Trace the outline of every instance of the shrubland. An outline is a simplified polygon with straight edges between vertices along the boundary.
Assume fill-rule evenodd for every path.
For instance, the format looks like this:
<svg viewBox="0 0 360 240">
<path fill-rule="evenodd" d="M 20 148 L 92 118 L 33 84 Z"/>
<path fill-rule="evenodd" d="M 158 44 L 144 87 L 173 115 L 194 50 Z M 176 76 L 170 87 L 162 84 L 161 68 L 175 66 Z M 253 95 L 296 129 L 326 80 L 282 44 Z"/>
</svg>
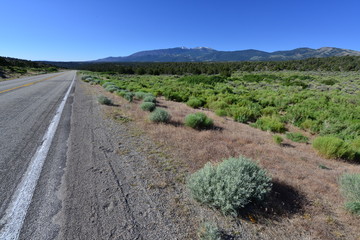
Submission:
<svg viewBox="0 0 360 240">
<path fill-rule="evenodd" d="M 236 72 L 229 77 L 218 75 L 162 75 L 158 76 L 144 75 L 123 75 L 112 73 L 91 73 L 92 83 L 101 84 L 109 91 L 115 91 L 129 101 L 136 98 L 151 102 L 155 101 L 154 96 L 162 96 L 167 100 L 183 102 L 194 108 L 208 108 L 220 116 L 227 116 L 238 122 L 247 123 L 262 130 L 281 133 L 286 132 L 288 123 L 312 134 L 323 136 L 331 136 L 342 141 L 352 148 L 354 140 L 360 137 L 360 77 L 354 72 L 298 72 L 292 71 L 266 72 Z M 297 136 L 287 136 L 298 141 L 305 141 L 306 139 L 299 140 Z M 338 153 L 334 155 L 344 158 L 349 156 Z"/>
</svg>

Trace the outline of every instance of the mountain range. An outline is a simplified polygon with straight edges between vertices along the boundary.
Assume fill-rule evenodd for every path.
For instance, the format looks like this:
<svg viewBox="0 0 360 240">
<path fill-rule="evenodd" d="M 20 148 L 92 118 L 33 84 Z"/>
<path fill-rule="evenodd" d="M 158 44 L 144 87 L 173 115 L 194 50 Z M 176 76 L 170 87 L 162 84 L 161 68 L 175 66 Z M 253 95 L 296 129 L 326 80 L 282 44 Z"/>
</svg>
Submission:
<svg viewBox="0 0 360 240">
<path fill-rule="evenodd" d="M 251 49 L 247 50 L 231 51 L 219 51 L 211 48 L 203 47 L 190 48 L 182 47 L 177 47 L 175 48 L 141 51 L 125 57 L 109 57 L 92 61 L 93 62 L 215 62 L 238 61 L 273 61 L 296 60 L 311 58 L 317 58 L 337 56 L 360 56 L 360 51 L 330 47 L 323 47 L 318 49 L 306 48 L 298 48 L 293 50 L 269 52 Z"/>
</svg>

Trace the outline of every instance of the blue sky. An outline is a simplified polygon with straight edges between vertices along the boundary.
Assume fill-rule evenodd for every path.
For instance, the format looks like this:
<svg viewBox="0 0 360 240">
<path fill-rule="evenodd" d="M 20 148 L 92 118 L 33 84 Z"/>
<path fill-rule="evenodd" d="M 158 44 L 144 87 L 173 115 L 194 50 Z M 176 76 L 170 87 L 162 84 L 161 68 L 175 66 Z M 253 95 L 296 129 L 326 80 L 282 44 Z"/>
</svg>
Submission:
<svg viewBox="0 0 360 240">
<path fill-rule="evenodd" d="M 0 26 L 0 55 L 33 60 L 52 60 L 67 61 L 92 60 L 112 56 L 126 56 L 138 51 L 182 46 L 191 47 L 205 46 L 220 50 L 232 50 L 255 49 L 267 51 L 286 50 L 302 47 L 318 48 L 327 46 L 351 49 L 360 51 L 360 1 L 308 0 L 224 0 L 220 1 L 200 0 L 97 0 L 1 0 Z"/>
</svg>

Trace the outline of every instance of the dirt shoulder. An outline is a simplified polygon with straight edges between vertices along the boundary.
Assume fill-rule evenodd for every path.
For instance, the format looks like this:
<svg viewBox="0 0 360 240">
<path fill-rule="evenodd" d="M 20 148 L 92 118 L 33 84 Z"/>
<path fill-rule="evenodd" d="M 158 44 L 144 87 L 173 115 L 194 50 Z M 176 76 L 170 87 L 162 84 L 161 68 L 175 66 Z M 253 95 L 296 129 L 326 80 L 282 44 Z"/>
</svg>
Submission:
<svg viewBox="0 0 360 240">
<path fill-rule="evenodd" d="M 171 160 L 161 153 L 158 146 L 139 131 L 132 121 L 118 113 L 113 120 L 105 113 L 115 107 L 102 106 L 98 104 L 96 98 L 98 94 L 97 90 L 79 80 L 76 85 L 71 124 L 71 130 L 66 171 L 63 181 L 63 188 L 60 195 L 63 201 L 63 211 L 58 217 L 62 230 L 58 238 L 62 239 L 194 239 L 194 224 L 187 215 L 182 203 L 184 190 L 182 185 L 173 185 L 173 174 L 167 174 L 174 170 L 163 171 L 157 166 L 171 164 Z"/>
</svg>

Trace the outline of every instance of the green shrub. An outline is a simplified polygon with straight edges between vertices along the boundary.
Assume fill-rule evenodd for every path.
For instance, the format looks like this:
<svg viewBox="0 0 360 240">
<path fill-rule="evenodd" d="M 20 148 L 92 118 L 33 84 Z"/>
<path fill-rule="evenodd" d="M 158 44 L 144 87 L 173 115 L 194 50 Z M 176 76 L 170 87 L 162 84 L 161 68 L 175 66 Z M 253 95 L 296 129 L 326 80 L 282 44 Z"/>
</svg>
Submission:
<svg viewBox="0 0 360 240">
<path fill-rule="evenodd" d="M 133 101 L 134 93 L 130 92 L 126 92 L 124 95 L 124 97 L 127 101 L 132 102 Z"/>
<path fill-rule="evenodd" d="M 156 123 L 160 123 L 161 122 L 166 123 L 170 121 L 171 117 L 171 115 L 165 110 L 160 108 L 156 108 L 149 116 L 149 120 Z"/>
<path fill-rule="evenodd" d="M 188 181 L 188 187 L 193 198 L 201 203 L 206 204 L 219 209 L 225 214 L 237 215 L 238 210 L 244 207 L 251 202 L 263 200 L 266 195 L 272 188 L 271 178 L 266 175 L 266 172 L 255 163 L 249 159 L 242 157 L 237 158 L 230 158 L 217 165 L 215 165 L 208 163 L 201 169 L 191 175 Z"/>
<path fill-rule="evenodd" d="M 122 97 L 124 97 L 127 92 L 128 91 L 122 90 L 120 90 L 116 92 L 116 94 Z"/>
<path fill-rule="evenodd" d="M 341 158 L 345 159 L 352 160 L 355 158 L 355 152 L 348 143 L 345 142 L 341 139 L 336 137 L 330 136 L 324 136 L 320 137 L 317 137 L 313 142 L 313 147 L 323 156 L 327 158 Z"/>
<path fill-rule="evenodd" d="M 279 135 L 273 135 L 273 139 L 276 144 L 281 145 L 283 141 L 283 138 Z"/>
<path fill-rule="evenodd" d="M 106 83 L 102 84 L 102 87 L 106 89 L 108 86 L 114 86 L 114 83 L 112 82 L 104 82 Z"/>
<path fill-rule="evenodd" d="M 201 224 L 198 231 L 198 238 L 201 240 L 220 240 L 222 239 L 221 232 L 216 225 L 208 222 L 205 222 Z"/>
<path fill-rule="evenodd" d="M 347 209 L 351 212 L 355 214 L 360 215 L 360 174 L 356 173 L 358 174 L 344 174 L 340 179 L 340 187 L 343 194 L 347 200 L 346 204 L 345 205 Z"/>
<path fill-rule="evenodd" d="M 232 108 L 232 112 L 231 113 L 235 121 L 243 123 L 245 123 L 249 121 L 254 121 L 258 115 L 257 111 L 248 107 L 234 107 L 236 108 Z"/>
<path fill-rule="evenodd" d="M 271 116 L 275 114 L 277 114 L 278 111 L 277 110 L 275 107 L 266 107 L 262 109 L 261 108 L 261 113 L 264 115 Z"/>
<path fill-rule="evenodd" d="M 269 131 L 283 133 L 281 132 L 285 132 L 286 128 L 285 129 L 285 124 L 280 121 L 280 119 L 274 116 L 264 116 L 260 118 L 253 124 L 250 124 L 253 126 L 259 128 L 264 131 Z"/>
<path fill-rule="evenodd" d="M 300 133 L 294 133 L 288 132 L 290 133 L 286 133 L 286 137 L 291 140 L 295 142 L 305 143 L 309 141 L 309 138 L 305 136 L 304 136 Z"/>
<path fill-rule="evenodd" d="M 199 113 L 189 114 L 185 117 L 185 125 L 191 127 L 195 129 L 202 129 L 209 128 L 213 126 L 213 120 L 207 117 L 206 114 L 205 114 L 201 112 L 197 112 Z"/>
<path fill-rule="evenodd" d="M 310 119 L 307 119 L 301 123 L 300 126 L 302 129 L 306 130 L 311 129 L 314 125 L 314 121 Z"/>
<path fill-rule="evenodd" d="M 198 108 L 203 106 L 203 102 L 200 99 L 192 97 L 185 103 L 189 106 L 193 108 Z"/>
<path fill-rule="evenodd" d="M 215 102 L 210 102 L 208 105 L 208 107 L 212 110 L 225 109 L 229 107 L 229 104 L 225 103 L 227 102 L 221 101 L 213 101 Z"/>
<path fill-rule="evenodd" d="M 156 98 L 153 96 L 147 96 L 142 100 L 145 102 L 151 102 L 156 103 Z"/>
<path fill-rule="evenodd" d="M 215 112 L 216 115 L 219 116 L 227 116 L 227 111 L 223 109 L 217 109 Z"/>
<path fill-rule="evenodd" d="M 151 102 L 143 102 L 140 106 L 141 109 L 145 111 L 150 111 L 150 112 L 154 110 L 155 110 L 156 106 L 155 103 Z"/>
<path fill-rule="evenodd" d="M 147 95 L 147 93 L 143 92 L 135 92 L 134 96 L 138 99 L 144 99 Z"/>
<path fill-rule="evenodd" d="M 112 93 L 119 90 L 119 88 L 113 85 L 109 85 L 104 89 L 107 91 L 111 92 Z"/>
<path fill-rule="evenodd" d="M 360 152 L 360 137 L 359 137 L 355 138 L 355 139 L 351 141 L 351 146 L 355 151 Z"/>
<path fill-rule="evenodd" d="M 83 76 L 82 79 L 84 82 L 89 82 L 93 80 L 94 79 L 90 76 Z"/>
<path fill-rule="evenodd" d="M 102 95 L 98 97 L 98 102 L 101 104 L 107 105 L 111 105 L 113 104 L 112 100 Z"/>
</svg>

